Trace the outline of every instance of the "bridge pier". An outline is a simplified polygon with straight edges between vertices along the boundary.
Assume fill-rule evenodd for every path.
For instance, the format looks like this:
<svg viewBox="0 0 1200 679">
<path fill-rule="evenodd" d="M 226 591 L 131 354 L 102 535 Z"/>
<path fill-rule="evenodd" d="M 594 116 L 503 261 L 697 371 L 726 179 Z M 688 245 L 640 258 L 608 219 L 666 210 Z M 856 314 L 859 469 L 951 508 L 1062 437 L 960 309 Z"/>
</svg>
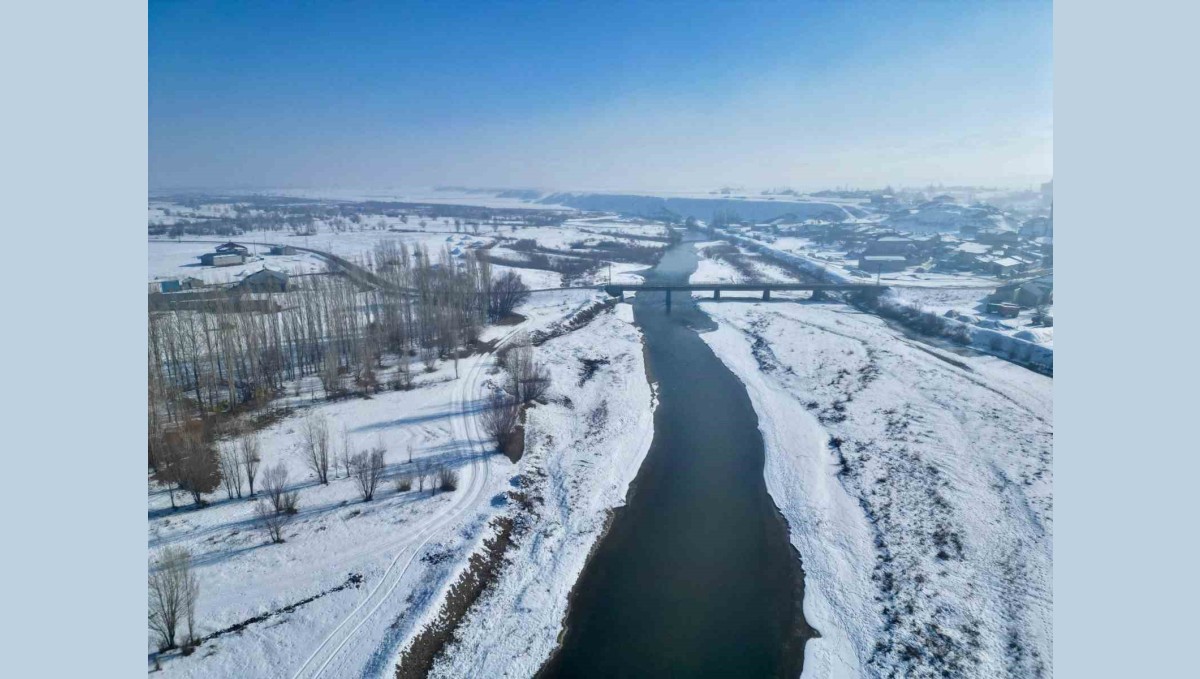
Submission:
<svg viewBox="0 0 1200 679">
<path fill-rule="evenodd" d="M 670 311 L 671 307 L 672 299 L 671 294 L 671 290 L 667 289 L 665 292 L 665 302 L 667 311 Z"/>
<path fill-rule="evenodd" d="M 721 291 L 718 289 L 714 289 L 713 294 L 713 300 L 717 300 L 721 299 Z"/>
<path fill-rule="evenodd" d="M 762 296 L 763 301 L 768 301 L 771 299 L 770 296 L 770 290 L 768 289 L 764 289 Z"/>
</svg>

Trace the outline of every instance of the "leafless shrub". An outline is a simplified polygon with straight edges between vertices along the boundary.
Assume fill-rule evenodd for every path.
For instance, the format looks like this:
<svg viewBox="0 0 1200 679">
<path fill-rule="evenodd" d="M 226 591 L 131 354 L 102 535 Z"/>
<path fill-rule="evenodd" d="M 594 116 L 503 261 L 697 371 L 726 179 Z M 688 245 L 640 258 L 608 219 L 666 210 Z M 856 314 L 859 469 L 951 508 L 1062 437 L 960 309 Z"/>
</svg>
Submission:
<svg viewBox="0 0 1200 679">
<path fill-rule="evenodd" d="M 520 402 L 514 397 L 502 391 L 498 390 L 490 396 L 484 408 L 479 415 L 481 427 L 484 431 L 495 444 L 498 450 L 504 450 L 513 434 L 519 421 Z"/>
<path fill-rule="evenodd" d="M 202 495 L 216 489 L 220 484 L 220 469 L 218 457 L 206 435 L 204 424 L 198 420 L 186 424 L 178 430 L 163 438 L 167 447 L 171 449 L 169 456 L 172 461 L 168 466 L 171 479 L 182 489 L 190 493 L 196 506 L 203 504 Z"/>
<path fill-rule="evenodd" d="M 459 475 L 457 471 L 448 467 L 443 467 L 438 471 L 437 478 L 438 487 L 443 491 L 453 491 L 458 487 Z"/>
<path fill-rule="evenodd" d="M 361 452 L 354 457 L 352 463 L 353 474 L 364 502 L 371 501 L 380 481 L 384 468 L 384 460 L 385 450 L 381 447 L 377 447 L 368 452 Z"/>
<path fill-rule="evenodd" d="M 150 570 L 148 586 L 149 597 L 148 614 L 149 627 L 158 639 L 160 651 L 176 647 L 179 623 L 186 621 L 188 634 L 184 644 L 191 645 L 195 640 L 195 606 L 199 593 L 199 584 L 191 570 L 191 554 L 186 548 L 169 547 L 164 549 L 156 567 Z"/>
<path fill-rule="evenodd" d="M 295 514 L 298 500 L 298 490 L 287 490 L 288 473 L 287 468 L 281 463 L 279 463 L 265 471 L 263 479 L 263 488 L 273 509 L 278 513 Z"/>
<path fill-rule="evenodd" d="M 292 517 L 288 512 L 278 510 L 267 500 L 260 500 L 255 504 L 254 513 L 259 524 L 267 534 L 272 543 L 284 543 L 283 530 Z"/>
<path fill-rule="evenodd" d="M 396 385 L 399 389 L 407 391 L 413 389 L 414 378 L 412 372 L 411 365 L 406 357 L 402 357 L 397 366 L 396 373 Z"/>
<path fill-rule="evenodd" d="M 395 477 L 395 485 L 397 493 L 411 491 L 413 484 L 413 477 L 409 474 L 403 474 Z"/>
<path fill-rule="evenodd" d="M 318 415 L 309 415 L 304 421 L 301 429 L 303 450 L 306 464 L 316 475 L 320 483 L 328 484 L 329 471 L 331 463 L 330 437 L 326 420 Z"/>
</svg>

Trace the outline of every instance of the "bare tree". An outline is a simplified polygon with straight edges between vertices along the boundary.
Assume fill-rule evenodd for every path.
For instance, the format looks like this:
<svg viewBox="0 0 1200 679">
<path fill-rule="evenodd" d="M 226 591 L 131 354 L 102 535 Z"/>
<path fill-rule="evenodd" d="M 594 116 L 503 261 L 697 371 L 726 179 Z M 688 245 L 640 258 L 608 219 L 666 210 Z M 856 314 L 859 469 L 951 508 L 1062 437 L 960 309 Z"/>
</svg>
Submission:
<svg viewBox="0 0 1200 679">
<path fill-rule="evenodd" d="M 265 471 L 263 479 L 263 488 L 274 510 L 278 513 L 295 514 L 298 498 L 298 490 L 287 490 L 288 473 L 287 469 L 281 462 Z"/>
<path fill-rule="evenodd" d="M 342 395 L 343 390 L 338 362 L 338 354 L 331 350 L 326 352 L 324 358 L 319 375 L 323 389 L 327 398 L 335 398 Z"/>
<path fill-rule="evenodd" d="M 304 421 L 301 429 L 303 450 L 307 466 L 315 473 L 320 483 L 328 485 L 329 470 L 331 463 L 330 439 L 327 422 L 323 417 L 316 415 L 310 415 Z"/>
<path fill-rule="evenodd" d="M 338 460 L 346 477 L 349 478 L 352 474 L 352 459 L 354 454 L 352 448 L 351 439 L 347 428 L 343 427 L 342 432 L 342 452 Z"/>
<path fill-rule="evenodd" d="M 255 506 L 255 516 L 259 524 L 267 534 L 272 543 L 284 543 L 283 530 L 291 519 L 291 515 L 285 511 L 279 511 L 267 500 L 259 500 Z"/>
<path fill-rule="evenodd" d="M 238 442 L 238 455 L 239 461 L 248 483 L 250 496 L 254 496 L 255 492 L 254 484 L 261 462 L 259 438 L 256 433 L 247 433 Z"/>
<path fill-rule="evenodd" d="M 489 317 L 493 320 L 498 320 L 511 314 L 517 306 L 529 297 L 529 287 L 524 283 L 519 274 L 512 271 L 507 271 L 491 281 L 488 291 L 488 302 L 487 309 Z"/>
<path fill-rule="evenodd" d="M 172 445 L 176 447 L 178 457 L 172 467 L 172 477 L 180 488 L 190 493 L 196 505 L 203 505 L 203 494 L 216 490 L 221 482 L 221 474 L 218 457 L 207 438 L 203 423 L 196 421 L 189 423 L 173 436 Z"/>
<path fill-rule="evenodd" d="M 229 499 L 233 498 L 236 492 L 236 497 L 242 497 L 243 486 L 239 453 L 234 444 L 220 446 L 219 466 L 223 485 Z"/>
<path fill-rule="evenodd" d="M 496 445 L 498 450 L 503 451 L 507 448 L 519 421 L 520 403 L 517 399 L 498 389 L 489 397 L 486 405 L 479 415 L 481 427 Z"/>
<path fill-rule="evenodd" d="M 191 568 L 191 554 L 187 549 L 179 547 L 169 547 L 164 549 L 156 567 L 152 568 L 149 574 L 148 589 L 149 594 L 148 617 L 149 627 L 158 639 L 160 651 L 176 647 L 178 629 L 180 621 L 186 621 L 188 627 L 186 643 L 190 645 L 195 640 L 194 627 L 194 612 L 200 589 Z"/>
<path fill-rule="evenodd" d="M 527 404 L 544 396 L 550 384 L 549 372 L 534 360 L 533 346 L 526 344 L 522 344 L 505 351 L 503 358 L 504 367 L 511 377 L 516 397 L 523 403 Z"/>
<path fill-rule="evenodd" d="M 364 501 L 371 501 L 376 490 L 384 469 L 384 456 L 385 452 L 382 447 L 377 447 L 368 452 L 361 452 L 354 457 L 352 463 L 353 475 L 356 481 Z"/>
</svg>

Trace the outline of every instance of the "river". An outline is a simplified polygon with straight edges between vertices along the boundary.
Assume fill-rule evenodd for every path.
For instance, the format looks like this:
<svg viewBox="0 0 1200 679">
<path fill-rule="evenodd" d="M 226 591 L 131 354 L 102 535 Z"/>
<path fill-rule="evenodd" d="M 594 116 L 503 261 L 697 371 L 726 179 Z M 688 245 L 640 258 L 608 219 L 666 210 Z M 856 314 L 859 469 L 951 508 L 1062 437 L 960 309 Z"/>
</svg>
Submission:
<svg viewBox="0 0 1200 679">
<path fill-rule="evenodd" d="M 615 512 L 612 523 L 582 574 L 573 594 L 561 647 L 542 670 L 542 677 L 796 677 L 802 669 L 804 642 L 817 635 L 802 618 L 803 576 L 799 556 L 789 542 L 787 525 L 768 494 L 763 476 L 764 452 L 756 415 L 742 384 L 711 351 L 697 333 L 714 325 L 685 293 L 676 293 L 668 315 L 662 293 L 645 293 L 634 300 L 634 319 L 645 335 L 647 366 L 659 388 L 654 440 L 623 507 Z M 690 241 L 674 245 L 646 276 L 648 283 L 686 283 L 698 263 Z"/>
</svg>

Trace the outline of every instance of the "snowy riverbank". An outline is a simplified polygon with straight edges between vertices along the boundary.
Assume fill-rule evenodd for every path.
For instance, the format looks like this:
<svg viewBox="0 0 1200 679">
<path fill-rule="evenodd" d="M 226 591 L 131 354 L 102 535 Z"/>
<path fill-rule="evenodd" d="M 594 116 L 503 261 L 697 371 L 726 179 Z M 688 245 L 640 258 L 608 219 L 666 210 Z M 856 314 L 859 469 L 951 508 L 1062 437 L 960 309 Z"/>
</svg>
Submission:
<svg viewBox="0 0 1200 679">
<path fill-rule="evenodd" d="M 878 318 L 839 304 L 708 302 L 702 304 L 720 328 L 703 336 L 723 362 L 744 381 L 759 418 L 767 455 L 765 473 L 769 490 L 787 518 L 806 571 L 805 616 L 823 635 L 806 646 L 805 677 L 911 676 L 1048 676 L 1051 662 L 1052 460 L 1052 380 L 991 357 L 958 357 L 908 340 Z"/>
<path fill-rule="evenodd" d="M 585 327 L 549 341 L 539 347 L 539 359 L 552 370 L 552 384 L 547 403 L 530 410 L 525 455 L 510 486 L 521 489 L 533 500 L 528 530 L 508 553 L 508 562 L 493 588 L 472 608 L 454 643 L 434 668 L 433 676 L 529 677 L 535 673 L 556 646 L 571 591 L 595 542 L 600 538 L 612 509 L 622 504 L 652 441 L 655 398 L 646 378 L 640 332 L 633 324 L 631 305 L 619 303 L 614 310 L 600 314 Z"/>
</svg>

